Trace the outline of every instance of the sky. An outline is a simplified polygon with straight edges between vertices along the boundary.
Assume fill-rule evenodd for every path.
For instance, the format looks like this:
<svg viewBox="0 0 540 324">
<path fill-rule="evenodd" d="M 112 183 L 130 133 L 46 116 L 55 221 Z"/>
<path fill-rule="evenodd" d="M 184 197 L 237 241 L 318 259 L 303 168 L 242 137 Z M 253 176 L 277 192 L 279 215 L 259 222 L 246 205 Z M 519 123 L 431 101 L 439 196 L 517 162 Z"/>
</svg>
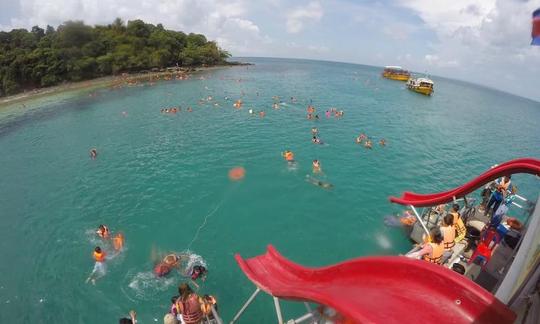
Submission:
<svg viewBox="0 0 540 324">
<path fill-rule="evenodd" d="M 67 20 L 82 20 L 88 24 L 109 24 L 118 16 L 125 21 L 139 19 L 155 24 L 162 23 L 166 28 L 204 34 L 236 57 L 262 56 L 267 57 L 301 58 L 348 62 L 379 66 L 400 65 L 412 71 L 458 79 L 483 85 L 540 101 L 540 46 L 530 46 L 532 12 L 540 6 L 540 0 L 299 0 L 295 1 L 273 0 L 6 0 L 0 0 L 0 30 L 8 31 L 14 28 L 30 28 L 35 25 L 44 27 L 48 24 L 55 27 Z"/>
</svg>

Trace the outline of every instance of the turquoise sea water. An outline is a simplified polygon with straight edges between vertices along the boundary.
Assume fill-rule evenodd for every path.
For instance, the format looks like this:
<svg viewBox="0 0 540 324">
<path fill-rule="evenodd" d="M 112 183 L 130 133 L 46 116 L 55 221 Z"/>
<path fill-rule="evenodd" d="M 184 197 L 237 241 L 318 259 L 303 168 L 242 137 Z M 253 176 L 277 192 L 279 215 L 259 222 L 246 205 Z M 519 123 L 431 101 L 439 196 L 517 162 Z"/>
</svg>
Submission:
<svg viewBox="0 0 540 324">
<path fill-rule="evenodd" d="M 494 164 L 517 157 L 540 156 L 540 103 L 457 81 L 433 77 L 437 91 L 429 98 L 406 90 L 403 82 L 380 79 L 380 68 L 347 64 L 299 60 L 249 59 L 255 66 L 223 68 L 199 73 L 190 80 L 162 82 L 155 85 L 96 91 L 96 96 L 60 97 L 34 102 L 22 110 L 19 105 L 0 110 L 0 249 L 3 255 L 0 268 L 0 323 L 113 323 L 131 309 L 138 311 L 140 323 L 160 323 L 181 280 L 179 274 L 162 281 L 152 278 L 151 248 L 164 252 L 189 250 L 205 258 L 210 272 L 200 291 L 216 295 L 222 316 L 229 321 L 255 288 L 237 267 L 233 257 L 236 252 L 248 257 L 263 253 L 267 244 L 274 244 L 285 256 L 305 265 L 324 265 L 359 256 L 404 253 L 411 246 L 400 230 L 383 226 L 383 216 L 400 211 L 400 206 L 391 205 L 386 198 L 404 191 L 437 192 L 462 184 Z M 91 252 L 96 244 L 102 244 L 91 233 L 101 222 L 126 235 L 126 251 L 108 262 L 108 274 L 93 286 L 84 282 L 93 266 Z M 270 297 L 260 295 L 241 323 L 268 323 L 276 321 Z M 535 200 L 540 189 L 539 180 L 527 175 L 516 175 L 513 180 L 522 195 Z M 335 185 L 329 192 L 306 182 L 313 159 L 320 159 L 324 173 L 322 179 Z M 226 174 L 233 166 L 244 166 L 247 175 L 243 181 L 231 183 Z M 374 138 L 374 149 L 367 150 L 353 142 L 360 131 Z M 289 169 L 279 153 L 287 149 L 294 150 L 298 164 L 296 170 Z M 306 120 L 306 107 L 311 101 L 321 116 L 320 121 Z M 324 118 L 324 111 L 333 106 L 345 112 L 342 119 Z M 285 302 L 282 306 L 287 318 L 298 315 L 302 308 Z M 312 145 L 310 129 L 317 126 L 325 145 Z M 176 114 L 161 114 L 159 109 L 181 104 L 183 110 Z M 272 96 L 280 96 L 285 103 L 277 110 L 272 109 Z M 264 118 L 249 115 L 248 108 L 267 112 Z M 90 148 L 97 147 L 99 157 L 92 161 L 87 154 Z M 242 98 L 245 106 L 238 111 L 232 107 L 234 100 Z M 200 98 L 214 97 L 210 104 L 198 105 Z M 376 144 L 381 137 L 389 143 L 384 149 Z M 185 107 L 192 106 L 194 111 L 188 114 Z M 292 95 L 298 103 L 289 102 Z"/>
</svg>

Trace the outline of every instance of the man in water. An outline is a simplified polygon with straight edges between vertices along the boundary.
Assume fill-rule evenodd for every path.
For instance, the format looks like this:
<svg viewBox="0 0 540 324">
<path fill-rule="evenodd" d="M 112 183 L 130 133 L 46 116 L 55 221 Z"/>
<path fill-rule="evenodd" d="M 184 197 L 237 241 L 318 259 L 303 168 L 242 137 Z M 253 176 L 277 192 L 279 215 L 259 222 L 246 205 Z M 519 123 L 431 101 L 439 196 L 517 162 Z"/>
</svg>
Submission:
<svg viewBox="0 0 540 324">
<path fill-rule="evenodd" d="M 306 176 L 307 181 L 311 183 L 324 189 L 332 189 L 333 187 L 333 185 L 329 183 L 321 181 L 313 177 L 308 176 L 307 178 Z"/>
<path fill-rule="evenodd" d="M 179 266 L 180 264 L 181 258 L 177 255 L 173 253 L 171 253 L 163 258 L 162 261 L 157 264 L 154 268 L 154 272 L 158 277 L 162 277 L 167 275 L 174 268 Z"/>
<path fill-rule="evenodd" d="M 96 159 L 97 155 L 97 150 L 96 148 L 92 148 L 90 151 L 90 155 L 91 159 Z"/>
<path fill-rule="evenodd" d="M 105 275 L 106 270 L 105 265 L 105 260 L 106 254 L 98 245 L 93 252 L 93 257 L 95 260 L 95 264 L 93 270 L 88 278 L 87 277 L 86 284 L 90 281 L 95 285 L 96 280 L 101 277 Z"/>
</svg>

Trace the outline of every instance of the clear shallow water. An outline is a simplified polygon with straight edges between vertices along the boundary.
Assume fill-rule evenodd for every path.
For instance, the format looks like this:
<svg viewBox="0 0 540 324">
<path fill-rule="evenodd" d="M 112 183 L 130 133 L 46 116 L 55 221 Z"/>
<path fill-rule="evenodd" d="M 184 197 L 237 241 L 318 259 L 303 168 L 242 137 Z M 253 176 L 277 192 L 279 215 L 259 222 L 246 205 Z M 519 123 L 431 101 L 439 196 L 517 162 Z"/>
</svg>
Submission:
<svg viewBox="0 0 540 324">
<path fill-rule="evenodd" d="M 147 274 L 152 268 L 151 249 L 185 251 L 206 217 L 207 222 L 190 248 L 207 261 L 210 273 L 200 292 L 216 294 L 223 317 L 229 321 L 254 288 L 237 267 L 232 255 L 238 252 L 247 257 L 262 253 L 269 242 L 286 256 L 305 265 L 324 265 L 363 255 L 404 253 L 410 245 L 399 229 L 384 227 L 383 216 L 401 210 L 388 202 L 387 197 L 405 190 L 436 192 L 461 184 L 495 163 L 522 156 L 540 156 L 540 103 L 455 81 L 435 77 L 436 91 L 431 99 L 406 90 L 403 83 L 379 78 L 380 69 L 358 65 L 298 60 L 253 59 L 255 66 L 227 68 L 202 73 L 206 80 L 170 81 L 150 86 L 97 91 L 97 96 L 40 100 L 29 109 L 7 108 L 0 112 L 0 247 L 4 254 L 0 267 L 0 322 L 77 323 L 113 322 L 135 308 L 142 323 L 161 322 L 181 277 L 160 281 Z M 97 242 L 90 231 L 102 222 L 126 234 L 126 252 L 108 262 L 108 274 L 94 286 L 83 283 L 92 269 L 91 251 Z M 276 322 L 270 298 L 261 295 L 245 315 L 244 323 Z M 327 192 L 304 181 L 314 158 L 321 160 L 326 181 L 335 185 L 333 190 Z M 523 195 L 536 199 L 540 186 L 537 179 L 516 175 L 514 181 Z M 376 146 L 370 151 L 353 143 L 358 132 L 365 132 L 376 141 L 383 136 L 388 142 L 387 148 Z M 235 184 L 226 177 L 229 168 L 240 165 L 248 171 L 244 180 Z M 294 150 L 298 164 L 297 170 L 288 170 L 279 153 L 286 149 Z M 160 109 L 174 105 L 193 106 L 193 113 L 160 114 Z M 305 119 L 306 108 L 311 99 L 322 118 L 318 122 Z M 345 111 L 343 119 L 326 119 L 323 112 L 332 106 Z M 311 144 L 310 129 L 317 126 L 325 146 Z M 288 103 L 277 110 L 271 109 L 272 96 L 280 96 Z M 196 104 L 200 99 L 211 95 L 220 107 Z M 267 112 L 264 119 L 247 114 L 250 107 Z M 232 109 L 233 100 L 240 98 L 243 90 L 244 109 Z M 285 303 L 284 310 L 289 317 L 302 309 Z M 98 160 L 90 161 L 87 151 L 94 146 L 99 150 Z M 288 102 L 291 95 L 299 99 L 297 104 Z"/>
</svg>

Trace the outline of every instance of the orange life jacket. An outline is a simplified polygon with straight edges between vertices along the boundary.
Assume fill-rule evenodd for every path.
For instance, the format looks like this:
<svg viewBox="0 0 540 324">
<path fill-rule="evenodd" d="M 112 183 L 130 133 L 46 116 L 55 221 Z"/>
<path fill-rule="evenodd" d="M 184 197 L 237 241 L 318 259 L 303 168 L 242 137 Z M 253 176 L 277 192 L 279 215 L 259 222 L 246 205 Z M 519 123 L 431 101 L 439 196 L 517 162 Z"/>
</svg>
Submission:
<svg viewBox="0 0 540 324">
<path fill-rule="evenodd" d="M 448 251 L 449 250 L 450 250 L 454 247 L 455 243 L 455 236 L 456 232 L 453 226 L 441 226 L 440 229 L 443 235 L 443 239 L 444 249 Z"/>
<path fill-rule="evenodd" d="M 97 263 L 98 262 L 103 262 L 105 259 L 105 252 L 97 253 L 99 252 L 94 251 L 93 256 Z"/>
<path fill-rule="evenodd" d="M 432 252 L 428 254 L 424 255 L 423 259 L 432 263 L 439 264 L 441 264 L 442 260 L 442 256 L 444 251 L 444 247 L 442 243 L 441 244 L 431 243 L 426 243 L 429 244 L 432 248 Z"/>
<path fill-rule="evenodd" d="M 201 303 L 198 296 L 195 294 L 191 294 L 186 301 L 181 301 L 179 297 L 179 299 L 181 304 L 182 314 L 183 319 L 186 324 L 197 324 L 201 323 L 203 317 L 203 313 L 201 307 Z"/>
</svg>

